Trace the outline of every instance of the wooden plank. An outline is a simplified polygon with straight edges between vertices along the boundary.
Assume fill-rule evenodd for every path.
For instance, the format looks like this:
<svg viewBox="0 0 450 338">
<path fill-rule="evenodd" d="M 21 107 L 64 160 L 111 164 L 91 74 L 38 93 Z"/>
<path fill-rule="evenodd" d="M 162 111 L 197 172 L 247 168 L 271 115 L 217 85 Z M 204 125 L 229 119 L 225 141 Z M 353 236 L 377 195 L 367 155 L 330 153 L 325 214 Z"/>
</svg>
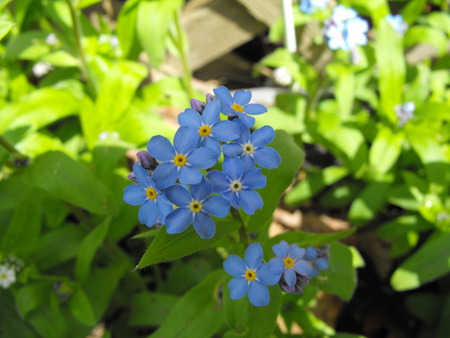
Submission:
<svg viewBox="0 0 450 338">
<path fill-rule="evenodd" d="M 281 0 L 238 0 L 238 2 L 245 6 L 251 15 L 256 19 L 260 21 L 269 27 L 278 19 L 282 16 Z"/>
</svg>

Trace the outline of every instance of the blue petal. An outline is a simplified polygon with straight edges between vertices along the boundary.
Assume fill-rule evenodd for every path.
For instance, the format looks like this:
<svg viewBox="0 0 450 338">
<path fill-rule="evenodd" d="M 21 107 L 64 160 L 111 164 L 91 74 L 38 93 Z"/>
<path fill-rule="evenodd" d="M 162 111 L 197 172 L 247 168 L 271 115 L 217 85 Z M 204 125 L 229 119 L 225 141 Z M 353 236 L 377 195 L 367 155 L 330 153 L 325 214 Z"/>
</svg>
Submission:
<svg viewBox="0 0 450 338">
<path fill-rule="evenodd" d="M 189 193 L 186 189 L 179 185 L 173 185 L 165 190 L 165 194 L 167 198 L 170 202 L 174 204 L 178 207 L 187 207 L 190 203 L 192 199 L 190 194 Z"/>
<path fill-rule="evenodd" d="M 294 266 L 294 270 L 301 275 L 306 276 L 310 276 L 311 273 L 313 269 L 311 265 L 306 261 L 302 259 L 300 260 L 295 262 Z"/>
<path fill-rule="evenodd" d="M 266 177 L 261 173 L 261 169 L 259 168 L 253 168 L 253 169 L 246 171 L 243 176 L 242 181 L 244 185 L 250 189 L 257 189 L 264 188 L 266 185 L 266 181 L 267 183 Z"/>
<path fill-rule="evenodd" d="M 273 169 L 278 167 L 281 161 L 281 157 L 280 156 L 276 150 L 270 147 L 265 147 L 257 149 L 256 149 L 254 153 L 254 158 L 257 164 L 262 167 L 268 169 Z"/>
<path fill-rule="evenodd" d="M 229 91 L 226 87 L 222 86 L 220 86 L 220 87 L 213 90 L 213 91 L 215 95 L 220 101 L 222 104 L 231 105 L 235 102 L 234 101 Z"/>
<path fill-rule="evenodd" d="M 242 106 L 245 106 L 250 102 L 252 95 L 250 91 L 237 90 L 234 94 L 234 101 L 238 104 Z"/>
<path fill-rule="evenodd" d="M 125 203 L 136 206 L 137 205 L 141 205 L 146 199 L 147 198 L 145 190 L 141 187 L 137 185 L 128 185 L 124 190 L 124 192 L 123 199 Z"/>
<path fill-rule="evenodd" d="M 240 120 L 247 128 L 251 128 L 255 123 L 255 119 L 252 117 L 244 113 L 237 113 L 238 116 Z"/>
<path fill-rule="evenodd" d="M 254 131 L 251 135 L 251 140 L 252 144 L 256 147 L 262 147 L 270 143 L 274 140 L 275 136 L 275 133 L 272 127 L 268 126 L 264 126 Z"/>
<path fill-rule="evenodd" d="M 296 275 L 295 271 L 292 269 L 286 269 L 284 272 L 284 278 L 286 282 L 289 287 L 294 287 L 296 283 L 297 278 Z"/>
<path fill-rule="evenodd" d="M 240 131 L 240 135 L 238 139 L 236 141 L 237 143 L 244 144 L 250 142 L 251 135 L 250 132 L 249 127 L 247 127 L 240 119 L 236 119 L 231 122 L 233 122 L 239 127 Z M 246 114 L 241 114 L 244 115 Z"/>
<path fill-rule="evenodd" d="M 214 138 L 210 136 L 205 138 L 204 138 L 202 142 L 201 143 L 201 147 L 212 149 L 215 152 L 216 160 L 220 157 L 221 153 L 220 143 Z"/>
<path fill-rule="evenodd" d="M 221 107 L 221 111 L 224 115 L 229 116 L 234 116 L 236 115 L 236 111 L 229 106 L 222 103 Z"/>
<path fill-rule="evenodd" d="M 279 244 L 276 244 L 272 246 L 272 249 L 275 255 L 283 259 L 287 257 L 289 255 L 289 251 L 290 249 L 289 245 L 286 241 L 282 240 Z"/>
<path fill-rule="evenodd" d="M 206 212 L 216 217 L 222 218 L 224 217 L 229 213 L 230 205 L 225 199 L 219 196 L 212 196 L 209 198 L 203 203 L 203 207 Z"/>
<path fill-rule="evenodd" d="M 227 258 L 223 263 L 223 267 L 226 272 L 234 277 L 242 277 L 244 276 L 246 271 L 246 267 L 244 262 L 242 258 L 236 255 L 230 254 Z"/>
<path fill-rule="evenodd" d="M 236 278 L 232 278 L 228 284 L 228 288 L 230 292 L 230 297 L 232 300 L 236 300 L 241 298 L 246 294 L 248 289 L 248 285 L 247 280 L 243 277 L 240 277 Z"/>
<path fill-rule="evenodd" d="M 133 171 L 138 182 L 140 186 L 144 188 L 148 188 L 150 186 L 154 187 L 154 184 L 151 179 L 150 176 L 146 170 L 140 165 L 136 162 L 133 166 Z"/>
<path fill-rule="evenodd" d="M 250 302 L 251 303 L 255 306 L 264 306 L 268 305 L 269 301 L 270 301 L 269 292 L 267 287 L 261 283 L 256 281 L 252 281 L 248 287 L 248 298 Z"/>
<path fill-rule="evenodd" d="M 280 276 L 283 272 L 285 268 L 283 259 L 279 257 L 272 257 L 274 258 L 270 259 L 269 264 L 270 272 L 273 274 Z"/>
<path fill-rule="evenodd" d="M 200 114 L 195 110 L 191 108 L 187 109 L 182 113 L 178 115 L 178 121 L 181 127 L 182 126 L 186 126 L 191 127 L 197 130 L 202 124 L 202 118 Z"/>
<path fill-rule="evenodd" d="M 168 139 L 162 136 L 158 135 L 152 137 L 149 141 L 147 145 L 147 149 L 150 154 L 155 158 L 160 161 L 166 162 L 171 160 L 175 157 L 175 152 L 174 148 Z"/>
<path fill-rule="evenodd" d="M 231 180 L 240 179 L 241 179 L 243 172 L 243 167 L 242 162 L 239 158 L 235 157 L 225 157 L 222 167 L 223 171 Z"/>
<path fill-rule="evenodd" d="M 274 285 L 278 283 L 281 276 L 281 274 L 277 273 L 274 274 L 272 271 L 272 268 L 269 263 L 265 263 L 267 264 L 262 264 L 258 270 L 257 271 L 257 278 L 265 285 Z"/>
<path fill-rule="evenodd" d="M 153 173 L 152 178 L 155 183 L 156 187 L 161 190 L 167 188 L 175 183 L 178 175 L 177 168 L 173 163 L 168 162 L 158 165 Z"/>
<path fill-rule="evenodd" d="M 255 211 L 261 209 L 263 206 L 263 202 L 260 196 L 257 192 L 253 190 L 243 189 L 239 194 L 239 203 L 242 208 L 243 208 L 244 212 L 250 215 L 253 215 Z"/>
<path fill-rule="evenodd" d="M 267 108 L 264 106 L 260 104 L 248 104 L 245 108 L 244 110 L 246 114 L 255 115 L 257 115 L 262 114 L 267 112 Z"/>
<path fill-rule="evenodd" d="M 243 165 L 243 169 L 244 173 L 255 168 L 255 162 L 253 157 L 248 155 L 244 155 L 239 158 L 242 160 Z"/>
<path fill-rule="evenodd" d="M 205 124 L 210 126 L 217 122 L 219 120 L 220 110 L 219 106 L 219 102 L 218 100 L 214 100 L 209 103 L 206 106 L 202 114 L 202 117 Z"/>
<path fill-rule="evenodd" d="M 245 262 L 248 268 L 251 269 L 255 270 L 261 265 L 263 258 L 263 253 L 261 245 L 258 243 L 251 243 L 246 250 L 245 255 Z"/>
<path fill-rule="evenodd" d="M 210 182 L 213 186 L 213 191 L 220 194 L 229 189 L 230 183 L 230 181 L 229 181 L 224 173 L 216 170 L 209 172 L 206 177 L 210 180 Z"/>
<path fill-rule="evenodd" d="M 224 154 L 229 157 L 233 157 L 242 155 L 243 151 L 242 145 L 241 145 L 237 143 L 230 143 L 228 144 L 223 144 L 222 149 Z"/>
<path fill-rule="evenodd" d="M 202 180 L 203 176 L 201 172 L 199 170 L 187 165 L 180 167 L 179 176 L 179 182 L 182 184 L 198 184 Z"/>
<path fill-rule="evenodd" d="M 193 198 L 197 200 L 202 200 L 212 193 L 212 184 L 204 179 L 203 177 L 199 183 L 191 186 L 190 188 L 190 192 Z"/>
<path fill-rule="evenodd" d="M 324 270 L 328 268 L 328 260 L 325 258 L 319 258 L 314 262 L 314 266 L 319 269 L 322 270 Z"/>
<path fill-rule="evenodd" d="M 235 122 L 227 120 L 223 120 L 225 121 L 220 121 L 213 126 L 212 129 L 212 133 L 213 137 L 220 141 L 224 142 L 228 142 L 239 138 L 241 134 L 241 130 L 239 126 Z"/>
<path fill-rule="evenodd" d="M 168 234 L 174 234 L 181 233 L 186 230 L 187 227 L 193 222 L 193 218 L 192 214 L 189 209 L 185 208 L 179 208 L 172 211 L 166 218 L 166 225 Z"/>
<path fill-rule="evenodd" d="M 174 147 L 178 154 L 182 154 L 186 155 L 187 154 L 194 149 L 197 144 L 200 137 L 198 130 L 190 127 L 185 126 L 181 126 L 175 134 L 174 139 Z"/>
<path fill-rule="evenodd" d="M 217 157 L 215 151 L 209 148 L 197 148 L 192 151 L 187 157 L 187 159 L 188 163 L 192 165 L 193 167 L 203 169 L 207 169 L 213 167 L 217 162 Z"/>
<path fill-rule="evenodd" d="M 215 224 L 211 217 L 207 214 L 202 212 L 199 212 L 195 215 L 194 220 L 194 228 L 199 236 L 203 239 L 209 239 L 213 237 L 215 233 Z"/>
<path fill-rule="evenodd" d="M 307 248 L 306 249 L 305 256 L 303 258 L 306 260 L 310 260 L 308 261 L 314 260 L 316 259 L 318 255 L 316 249 L 314 247 L 310 246 Z"/>
<path fill-rule="evenodd" d="M 239 202 L 235 192 L 230 191 L 226 191 L 228 192 L 223 192 L 222 195 L 231 205 L 233 208 L 238 209 L 240 208 Z"/>
<path fill-rule="evenodd" d="M 291 244 L 290 247 L 290 256 L 295 260 L 301 259 L 305 254 L 306 250 L 302 248 L 301 248 L 296 244 Z"/>
<path fill-rule="evenodd" d="M 156 222 L 158 218 L 158 209 L 154 201 L 147 200 L 140 208 L 138 214 L 138 218 L 141 223 L 144 224 L 149 227 L 153 226 Z"/>
<path fill-rule="evenodd" d="M 161 224 L 165 224 L 165 219 L 168 214 L 173 210 L 173 205 L 168 201 L 166 197 L 162 195 L 158 195 L 157 198 L 157 202 L 156 202 L 158 209 L 160 218 L 160 222 Z"/>
</svg>

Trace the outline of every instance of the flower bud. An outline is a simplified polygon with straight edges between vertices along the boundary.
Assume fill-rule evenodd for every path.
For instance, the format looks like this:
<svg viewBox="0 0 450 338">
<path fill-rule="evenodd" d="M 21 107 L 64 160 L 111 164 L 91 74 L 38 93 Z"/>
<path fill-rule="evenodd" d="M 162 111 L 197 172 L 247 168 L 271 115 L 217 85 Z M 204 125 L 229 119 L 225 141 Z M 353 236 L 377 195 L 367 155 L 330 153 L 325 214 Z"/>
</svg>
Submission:
<svg viewBox="0 0 450 338">
<path fill-rule="evenodd" d="M 148 170 L 153 168 L 156 164 L 156 162 L 152 155 L 146 151 L 138 151 L 136 155 L 139 163 L 144 169 Z"/>
</svg>

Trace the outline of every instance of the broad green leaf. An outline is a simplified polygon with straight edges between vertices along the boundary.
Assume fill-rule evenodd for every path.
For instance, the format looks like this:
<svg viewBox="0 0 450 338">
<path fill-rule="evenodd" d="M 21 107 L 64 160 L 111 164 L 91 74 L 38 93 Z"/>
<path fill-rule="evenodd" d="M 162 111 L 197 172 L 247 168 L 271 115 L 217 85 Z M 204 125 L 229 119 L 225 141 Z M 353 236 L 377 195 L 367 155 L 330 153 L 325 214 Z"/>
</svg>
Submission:
<svg viewBox="0 0 450 338">
<path fill-rule="evenodd" d="M 396 124 L 397 120 L 394 107 L 402 102 L 402 93 L 405 80 L 405 62 L 403 54 L 403 48 L 401 39 L 386 20 L 380 20 L 377 30 L 377 36 L 375 49 L 375 53 L 377 64 L 379 71 L 379 90 L 381 99 L 380 104 L 381 111 L 379 112 L 391 122 Z"/>
<path fill-rule="evenodd" d="M 419 208 L 419 204 L 418 202 L 411 193 L 409 188 L 407 184 L 403 184 L 390 187 L 387 194 L 387 201 L 392 204 L 400 207 L 406 210 L 413 211 L 417 211 Z"/>
<path fill-rule="evenodd" d="M 322 320 L 318 318 L 312 313 L 303 307 L 298 307 L 290 314 L 291 318 L 290 319 L 297 323 L 301 328 L 305 336 L 318 337 L 335 337 L 334 334 L 335 333 L 334 329 Z"/>
<path fill-rule="evenodd" d="M 111 200 L 111 196 L 104 186 L 85 166 L 60 152 L 49 152 L 36 158 L 34 163 L 27 169 L 27 177 L 29 182 L 45 190 L 55 197 L 59 198 L 64 201 L 97 214 L 109 214 L 113 215 L 116 211 L 112 205 Z"/>
<path fill-rule="evenodd" d="M 338 103 L 339 110 L 338 112 L 342 117 L 347 118 L 351 114 L 354 100 L 355 86 L 355 78 L 353 69 L 350 66 L 342 64 L 335 63 L 333 64 L 329 64 L 326 68 L 328 73 L 331 78 L 335 80 L 334 94 Z"/>
<path fill-rule="evenodd" d="M 4 57 L 8 59 L 34 60 L 38 60 L 50 52 L 50 47 L 45 43 L 46 33 L 37 31 L 28 31 L 13 37 L 8 41 Z"/>
<path fill-rule="evenodd" d="M 332 185 L 349 174 L 347 167 L 330 166 L 323 169 L 310 169 L 307 173 L 307 177 L 289 191 L 287 193 L 284 199 L 285 205 L 292 207 L 297 206 L 316 195 L 319 192 L 326 187 Z"/>
<path fill-rule="evenodd" d="M 13 0 L 0 0 L 0 10 L 2 10 Z"/>
<path fill-rule="evenodd" d="M 450 253 L 449 249 L 450 237 L 450 233 L 435 232 L 420 248 L 395 270 L 391 278 L 391 284 L 394 289 L 398 291 L 404 291 L 417 288 L 426 283 L 434 280 L 450 272 Z"/>
<path fill-rule="evenodd" d="M 329 251 L 330 258 L 329 263 L 329 269 L 321 271 L 318 277 L 320 281 L 319 286 L 322 290 L 333 293 L 348 301 L 351 297 L 356 287 L 356 272 L 353 266 L 353 256 L 349 248 L 342 244 L 336 242 L 331 244 Z"/>
<path fill-rule="evenodd" d="M 170 294 L 143 292 L 138 293 L 133 293 L 130 304 L 131 310 L 131 314 L 129 315 L 128 324 L 131 326 L 146 326 L 159 327 L 166 319 L 170 312 L 176 305 L 180 298 L 180 297 Z"/>
<path fill-rule="evenodd" d="M 257 117 L 258 119 L 255 125 L 257 127 L 261 127 L 265 125 L 269 125 L 276 129 L 283 130 L 292 135 L 299 134 L 304 131 L 305 128 L 303 123 L 301 120 L 294 116 L 277 107 L 269 107 L 267 113 Z"/>
<path fill-rule="evenodd" d="M 277 48 L 277 49 L 265 57 L 260 61 L 261 65 L 275 68 L 284 67 L 292 77 L 296 83 L 298 83 L 301 87 L 306 88 L 306 80 L 305 76 L 301 71 L 300 63 L 295 55 L 284 48 Z"/>
<path fill-rule="evenodd" d="M 49 301 L 50 294 L 53 290 L 51 284 L 47 281 L 36 281 L 26 285 L 14 292 L 14 295 L 17 307 L 22 317 L 25 318 L 29 312 L 35 309 L 45 303 Z"/>
<path fill-rule="evenodd" d="M 394 133 L 390 128 L 384 127 L 379 130 L 370 150 L 369 156 L 370 164 L 375 170 L 381 173 L 386 173 L 393 167 L 397 160 L 401 152 L 404 139 L 404 136 L 402 132 Z"/>
<path fill-rule="evenodd" d="M 432 12 L 426 16 L 426 22 L 433 27 L 437 28 L 443 31 L 448 35 L 450 35 L 450 14 L 442 11 L 438 11 L 440 12 Z"/>
<path fill-rule="evenodd" d="M 56 67 L 76 67 L 80 66 L 80 63 L 78 59 L 77 59 L 71 54 L 67 52 L 62 49 L 58 50 L 56 50 L 46 55 L 42 58 L 42 61 L 45 61 Z"/>
<path fill-rule="evenodd" d="M 30 328 L 29 323 L 24 322 L 19 316 L 16 309 L 17 306 L 10 292 L 0 292 L 0 304 L 3 306 L 0 306 L 0 331 L 3 336 L 8 337 L 32 338 L 36 338 L 39 336 Z"/>
<path fill-rule="evenodd" d="M 69 297 L 68 305 L 70 309 L 73 316 L 82 324 L 92 326 L 97 322 L 89 299 L 81 287 L 77 286 L 73 294 Z"/>
<path fill-rule="evenodd" d="M 95 227 L 83 240 L 80 245 L 75 266 L 75 275 L 76 279 L 80 282 L 84 282 L 86 279 L 89 273 L 92 261 L 98 248 L 102 245 L 105 238 L 107 234 L 110 225 L 111 219 L 108 217 L 100 224 Z"/>
<path fill-rule="evenodd" d="M 0 211 L 15 208 L 19 205 L 23 199 L 27 191 L 30 187 L 27 185 L 22 176 L 12 176 L 5 180 L 0 180 Z"/>
<path fill-rule="evenodd" d="M 139 1 L 127 1 L 123 6 L 120 11 L 117 20 L 117 24 L 116 28 L 117 34 L 124 56 L 130 56 L 130 54 L 134 54 L 134 51 L 139 43 L 137 39 L 136 29 Z"/>
<path fill-rule="evenodd" d="M 51 307 L 50 304 L 47 304 L 36 309 L 29 313 L 27 320 L 33 327 L 38 334 L 42 337 L 51 338 L 58 338 L 68 336 L 68 332 L 67 321 L 65 317 L 59 309 Z"/>
<path fill-rule="evenodd" d="M 319 202 L 320 205 L 326 208 L 337 209 L 345 207 L 351 204 L 356 198 L 364 187 L 358 182 L 349 180 L 351 181 L 346 181 L 340 185 L 336 185 L 332 186 L 328 189 L 324 193 L 320 195 Z"/>
<path fill-rule="evenodd" d="M 262 209 L 255 212 L 255 214 L 249 217 L 246 223 L 249 232 L 254 232 L 266 225 L 270 224 L 272 215 L 279 202 L 281 196 L 289 185 L 291 184 L 304 159 L 304 153 L 295 143 L 292 137 L 284 131 L 277 130 L 275 139 L 270 145 L 281 155 L 281 163 L 278 168 L 270 170 L 264 169 L 263 173 L 267 178 L 267 184 L 265 188 L 260 190 L 259 193 L 264 201 L 264 205 Z"/>
<path fill-rule="evenodd" d="M 181 337 L 207 337 L 212 336 L 222 327 L 222 316 L 218 297 L 219 287 L 223 280 L 224 271 L 220 269 L 211 273 L 200 283 L 185 294 L 173 308 L 166 318 L 166 319 L 157 331 L 150 336 L 153 337 L 176 338 Z M 204 321 L 209 320 L 210 322 Z"/>
<path fill-rule="evenodd" d="M 355 6 L 365 8 L 367 12 L 372 18 L 372 19 L 376 26 L 380 20 L 386 17 L 389 13 L 389 8 L 386 0 L 372 0 L 368 1 L 364 0 L 352 0 L 351 2 L 352 6 Z"/>
<path fill-rule="evenodd" d="M 369 183 L 351 205 L 348 216 L 352 223 L 358 226 L 362 225 L 375 218 L 379 211 L 385 204 L 388 190 L 389 190 L 390 184 L 389 182 L 378 181 L 374 181 Z"/>
<path fill-rule="evenodd" d="M 101 2 L 101 0 L 78 0 L 76 6 L 76 8 L 81 9 L 91 6 L 99 2 Z"/>
<path fill-rule="evenodd" d="M 222 220 L 216 219 L 216 233 L 213 238 L 208 240 L 200 238 L 191 225 L 187 230 L 180 234 L 171 235 L 166 233 L 165 229 L 159 232 L 154 240 L 144 254 L 136 268 L 143 268 L 150 265 L 175 260 L 189 255 L 193 253 L 209 247 L 222 238 L 232 232 L 237 230 L 240 224 L 229 216 Z"/>
<path fill-rule="evenodd" d="M 407 5 L 402 9 L 401 14 L 403 18 L 409 25 L 413 24 L 413 23 L 420 14 L 423 13 L 424 9 L 426 5 L 426 0 L 411 0 L 413 1 L 408 1 Z"/>
<path fill-rule="evenodd" d="M 5 37 L 14 25 L 14 23 L 13 22 L 5 21 L 0 21 L 0 40 L 3 39 L 4 35 Z"/>
<path fill-rule="evenodd" d="M 409 47 L 420 43 L 424 43 L 430 45 L 436 49 L 438 53 L 438 56 L 442 56 L 446 54 L 447 50 L 448 43 L 446 35 L 440 30 L 432 27 L 426 26 L 412 26 L 406 33 L 404 39 L 404 43 L 406 47 Z"/>
</svg>

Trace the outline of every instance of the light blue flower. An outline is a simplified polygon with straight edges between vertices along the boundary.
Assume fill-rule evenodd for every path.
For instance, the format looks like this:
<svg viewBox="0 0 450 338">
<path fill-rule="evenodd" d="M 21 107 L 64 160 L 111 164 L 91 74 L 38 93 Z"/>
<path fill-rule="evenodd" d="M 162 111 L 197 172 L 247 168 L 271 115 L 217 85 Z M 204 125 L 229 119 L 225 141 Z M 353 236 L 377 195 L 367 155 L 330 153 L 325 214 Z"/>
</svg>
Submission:
<svg viewBox="0 0 450 338">
<path fill-rule="evenodd" d="M 219 141 L 224 142 L 228 142 L 237 139 L 240 135 L 240 129 L 238 125 L 232 121 L 224 120 L 226 121 L 220 121 L 220 104 L 218 100 L 214 100 L 207 104 L 201 114 L 197 111 L 193 109 L 187 109 L 182 113 L 178 117 L 179 124 L 182 126 L 187 126 L 193 128 L 198 132 L 198 136 L 200 139 L 200 147 L 206 147 L 214 150 L 218 158 L 221 154 L 221 150 Z"/>
<path fill-rule="evenodd" d="M 242 161 L 237 157 L 225 157 L 222 168 L 223 172 L 215 170 L 208 173 L 207 177 L 210 181 L 212 183 L 214 192 L 220 194 L 226 199 L 227 199 L 234 208 L 238 209 L 242 207 L 245 213 L 252 215 L 257 210 L 262 208 L 263 202 L 259 194 L 254 189 L 264 188 L 266 184 L 266 177 L 261 174 L 261 168 L 254 168 L 244 172 Z"/>
<path fill-rule="evenodd" d="M 292 288 L 297 284 L 297 274 L 308 277 L 312 272 L 312 267 L 307 261 L 303 259 L 306 251 L 305 249 L 301 248 L 296 244 L 289 245 L 286 241 L 282 240 L 279 244 L 273 245 L 272 250 L 277 257 L 272 258 L 269 262 L 271 272 L 281 277 L 282 274 L 287 285 Z"/>
<path fill-rule="evenodd" d="M 162 136 L 158 135 L 151 138 L 147 145 L 148 152 L 159 161 L 163 162 L 153 171 L 152 178 L 159 189 L 164 189 L 172 185 L 178 179 L 181 184 L 197 184 L 202 180 L 203 174 L 197 169 L 207 169 L 215 165 L 217 161 L 216 153 L 212 149 L 206 148 L 196 148 L 198 141 L 198 132 L 190 127 L 182 126 L 177 131 L 174 138 L 174 143 L 173 147 L 168 139 Z"/>
<path fill-rule="evenodd" d="M 157 189 L 154 182 L 146 170 L 137 163 L 133 164 L 133 171 L 138 184 L 139 185 L 130 185 L 125 188 L 123 198 L 125 202 L 131 205 L 141 205 L 138 214 L 139 221 L 149 227 L 153 226 L 159 219 L 160 224 L 164 224 L 166 216 L 173 210 L 173 206 L 169 202 L 161 191 Z"/>
<path fill-rule="evenodd" d="M 394 15 L 391 14 L 387 15 L 386 19 L 396 32 L 402 37 L 408 28 L 408 26 L 407 24 L 403 19 L 403 18 L 400 14 Z"/>
<path fill-rule="evenodd" d="M 167 233 L 174 234 L 184 232 L 189 225 L 193 223 L 194 229 L 202 239 L 208 239 L 213 237 L 215 233 L 215 224 L 210 215 L 222 218 L 228 214 L 230 207 L 229 203 L 223 198 L 219 196 L 211 196 L 212 190 L 212 185 L 203 178 L 200 183 L 190 186 L 190 191 L 179 185 L 172 186 L 165 190 L 165 194 L 170 202 L 178 207 L 165 218 Z"/>
<path fill-rule="evenodd" d="M 244 167 L 247 170 L 253 168 L 255 162 L 263 168 L 269 169 L 273 169 L 278 167 L 281 161 L 281 158 L 277 151 L 271 147 L 264 147 L 268 144 L 272 142 L 275 136 L 275 133 L 272 127 L 268 126 L 263 126 L 262 128 L 255 130 L 251 135 L 249 129 L 243 126 L 240 137 L 233 143 L 225 144 L 223 146 L 223 150 L 224 154 L 230 157 L 237 156 L 243 161 Z"/>
<path fill-rule="evenodd" d="M 268 264 L 263 264 L 263 251 L 260 243 L 252 243 L 247 247 L 245 254 L 245 260 L 235 255 L 229 255 L 223 264 L 225 271 L 233 277 L 228 284 L 228 288 L 230 292 L 230 298 L 234 300 L 242 298 L 246 294 L 248 294 L 248 298 L 251 304 L 255 306 L 264 306 L 269 304 L 270 300 L 269 291 L 266 285 L 276 285 L 280 277 L 271 273 Z"/>
<path fill-rule="evenodd" d="M 305 254 L 303 258 L 311 264 L 312 270 L 308 276 L 310 278 L 311 278 L 319 274 L 323 270 L 328 269 L 328 261 L 329 257 L 328 250 L 328 246 L 316 248 L 309 246 L 306 250 Z"/>
<path fill-rule="evenodd" d="M 229 116 L 236 116 L 243 122 L 245 126 L 249 128 L 253 126 L 256 120 L 250 115 L 258 115 L 267 112 L 267 110 L 263 105 L 257 104 L 249 104 L 252 96 L 251 92 L 247 91 L 239 90 L 235 92 L 234 96 L 232 96 L 228 89 L 224 86 L 220 86 L 220 87 L 214 90 L 214 92 L 221 104 L 221 109 L 223 114 Z"/>
<path fill-rule="evenodd" d="M 405 102 L 404 104 L 398 105 L 394 107 L 395 112 L 398 119 L 398 125 L 399 127 L 403 127 L 406 123 L 414 117 L 415 105 L 413 102 Z"/>
<path fill-rule="evenodd" d="M 302 0 L 300 6 L 300 11 L 307 14 L 313 14 L 316 9 L 323 9 L 327 8 L 328 2 L 328 0 Z"/>
<path fill-rule="evenodd" d="M 348 9 L 341 5 L 335 7 L 332 17 L 327 26 L 325 34 L 328 39 L 328 45 L 330 49 L 335 50 L 337 49 L 348 50 L 354 49 L 358 45 L 366 45 L 368 41 L 367 35 L 366 34 L 369 28 L 367 21 L 357 16 L 357 14 L 353 9 Z"/>
</svg>

